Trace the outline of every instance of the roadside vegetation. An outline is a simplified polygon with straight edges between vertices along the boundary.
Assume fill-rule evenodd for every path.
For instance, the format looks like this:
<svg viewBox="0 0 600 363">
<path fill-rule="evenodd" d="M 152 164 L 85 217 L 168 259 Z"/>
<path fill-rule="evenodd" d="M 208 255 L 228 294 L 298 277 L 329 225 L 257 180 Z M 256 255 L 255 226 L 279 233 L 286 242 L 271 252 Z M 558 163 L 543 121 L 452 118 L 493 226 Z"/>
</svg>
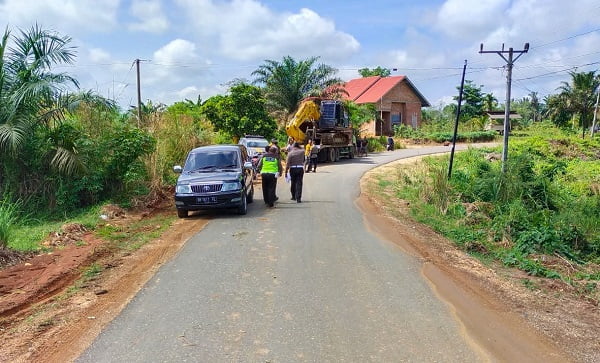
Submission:
<svg viewBox="0 0 600 363">
<path fill-rule="evenodd" d="M 318 62 L 320 58 L 267 60 L 252 73 L 253 80 L 232 79 L 228 93 L 206 99 L 182 100 L 171 105 L 157 104 L 149 100 L 138 109 L 121 110 L 113 101 L 79 88 L 77 80 L 55 68 L 75 62 L 76 54 L 69 37 L 47 31 L 37 25 L 13 34 L 7 28 L 0 42 L 0 248 L 12 251 L 40 251 L 40 241 L 67 222 L 78 222 L 107 240 L 116 241 L 128 238 L 128 232 L 108 226 L 99 218 L 103 204 L 112 204 L 132 208 L 150 206 L 171 197 L 176 176 L 172 171 L 173 165 L 182 164 L 189 149 L 203 145 L 234 142 L 245 134 L 258 134 L 286 142 L 285 125 L 303 98 L 310 97 L 342 98 L 336 69 Z M 593 283 L 598 280 L 599 248 L 599 147 L 595 137 L 588 132 L 592 122 L 594 97 L 599 81 L 595 72 L 572 73 L 556 93 L 540 100 L 535 92 L 511 103 L 522 118 L 513 124 L 508 172 L 501 173 L 498 161 L 493 157 L 499 150 L 472 150 L 456 155 L 453 178 L 445 180 L 446 158 L 428 158 L 419 173 L 399 170 L 396 179 L 389 181 L 400 198 L 412 201 L 414 217 L 448 236 L 469 252 L 520 268 L 534 275 Z M 484 130 L 488 121 L 486 111 L 500 111 L 503 106 L 480 86 L 467 81 L 457 137 L 458 143 L 500 140 L 496 132 Z M 408 144 L 444 143 L 451 142 L 457 104 L 423 110 L 423 123 L 417 129 L 402 124 L 394 129 L 395 148 L 401 148 Z M 378 117 L 375 107 L 346 103 L 357 136 L 361 135 L 362 125 Z M 386 136 L 368 138 L 370 152 L 385 150 Z M 363 76 L 390 76 L 389 69 L 378 67 L 358 71 Z M 569 272 L 549 266 L 549 260 L 567 261 L 573 271 Z M 131 245 L 134 249 L 145 241 L 134 239 Z M 131 227 L 144 232 L 143 225 Z"/>
<path fill-rule="evenodd" d="M 408 202 L 410 215 L 416 220 L 427 225 L 456 243 L 459 247 L 486 262 L 498 262 L 506 266 L 519 268 L 529 275 L 563 280 L 585 295 L 600 300 L 598 289 L 600 280 L 600 144 L 597 139 L 583 139 L 572 132 L 565 132 L 548 123 L 539 123 L 511 136 L 509 159 L 506 172 L 502 173 L 500 148 L 471 149 L 457 154 L 454 161 L 452 176 L 448 179 L 449 156 L 426 157 L 417 165 L 399 164 L 395 173 L 379 181 L 380 190 L 392 190 L 395 197 Z"/>
</svg>

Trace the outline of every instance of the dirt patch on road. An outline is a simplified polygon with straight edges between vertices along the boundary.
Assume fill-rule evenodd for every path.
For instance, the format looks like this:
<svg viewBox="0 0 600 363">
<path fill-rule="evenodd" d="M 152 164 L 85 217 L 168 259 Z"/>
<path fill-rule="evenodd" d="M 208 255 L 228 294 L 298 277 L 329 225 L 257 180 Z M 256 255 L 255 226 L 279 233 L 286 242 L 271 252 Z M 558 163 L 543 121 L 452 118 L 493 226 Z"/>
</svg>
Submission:
<svg viewBox="0 0 600 363">
<path fill-rule="evenodd" d="M 376 187 L 382 175 L 396 175 L 395 169 L 398 163 L 414 163 L 416 159 L 405 159 L 375 169 L 366 174 L 361 181 L 362 194 L 356 204 L 364 211 L 368 226 L 375 232 L 423 261 L 423 274 L 430 281 L 435 292 L 449 305 L 465 328 L 468 336 L 473 338 L 475 344 L 483 347 L 501 361 L 557 361 L 600 362 L 600 310 L 595 302 L 581 296 L 560 281 L 529 276 L 520 271 L 495 264 L 488 266 L 457 248 L 454 244 L 427 227 L 411 220 L 406 202 L 398 199 L 391 193 Z M 537 286 L 533 290 L 526 286 Z"/>
</svg>

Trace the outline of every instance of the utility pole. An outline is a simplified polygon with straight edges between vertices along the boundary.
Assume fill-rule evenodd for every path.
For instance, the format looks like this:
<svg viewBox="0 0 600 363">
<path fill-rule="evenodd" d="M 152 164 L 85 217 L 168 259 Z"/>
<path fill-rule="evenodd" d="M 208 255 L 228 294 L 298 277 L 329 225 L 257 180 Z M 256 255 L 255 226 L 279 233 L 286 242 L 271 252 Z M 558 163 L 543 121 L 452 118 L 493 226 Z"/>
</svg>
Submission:
<svg viewBox="0 0 600 363">
<path fill-rule="evenodd" d="M 598 108 L 599 103 L 600 99 L 600 89 L 598 89 L 597 92 L 597 96 L 596 100 L 594 113 L 593 118 L 592 126 L 590 134 L 591 134 L 591 138 L 593 138 L 595 133 L 596 127 L 596 123 Z"/>
<path fill-rule="evenodd" d="M 140 74 L 140 59 L 135 59 L 134 63 L 136 64 L 137 80 L 137 101 L 138 121 L 138 128 L 142 127 L 141 126 L 142 119 L 141 102 L 141 95 Z"/>
<path fill-rule="evenodd" d="M 503 43 L 502 49 L 498 51 L 483 51 L 483 44 L 481 42 L 479 54 L 488 53 L 496 53 L 507 62 L 507 84 L 506 91 L 505 114 L 503 134 L 502 170 L 503 174 L 506 170 L 506 164 L 508 156 L 508 139 L 510 128 L 510 109 L 511 93 L 512 71 L 513 66 L 517 59 L 529 50 L 529 43 L 525 43 L 524 49 L 515 51 L 512 47 L 507 51 L 505 51 Z M 513 59 L 514 53 L 519 54 Z M 503 55 L 508 53 L 508 59 Z"/>
<path fill-rule="evenodd" d="M 467 60 L 465 60 L 463 70 L 460 88 L 459 93 L 458 103 L 454 128 L 450 158 L 448 172 L 448 180 L 450 180 L 452 172 L 453 163 L 455 148 L 457 132 L 460 114 L 462 100 L 464 85 L 465 76 L 467 64 Z"/>
</svg>

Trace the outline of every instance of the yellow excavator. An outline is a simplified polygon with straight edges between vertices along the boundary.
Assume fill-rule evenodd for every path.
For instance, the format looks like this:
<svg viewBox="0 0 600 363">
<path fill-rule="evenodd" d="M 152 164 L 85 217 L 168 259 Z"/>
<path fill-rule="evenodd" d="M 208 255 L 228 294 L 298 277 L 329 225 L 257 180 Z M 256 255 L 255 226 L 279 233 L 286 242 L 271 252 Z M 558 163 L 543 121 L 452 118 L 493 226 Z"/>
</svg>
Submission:
<svg viewBox="0 0 600 363">
<path fill-rule="evenodd" d="M 286 125 L 286 133 L 296 141 L 302 144 L 306 143 L 308 139 L 312 139 L 319 150 L 318 157 L 320 161 L 336 161 L 343 157 L 353 158 L 356 153 L 356 147 L 353 141 L 353 131 L 350 125 L 347 111 L 342 101 L 334 100 L 324 100 L 316 98 L 308 98 L 302 101 L 297 111 Z"/>
</svg>

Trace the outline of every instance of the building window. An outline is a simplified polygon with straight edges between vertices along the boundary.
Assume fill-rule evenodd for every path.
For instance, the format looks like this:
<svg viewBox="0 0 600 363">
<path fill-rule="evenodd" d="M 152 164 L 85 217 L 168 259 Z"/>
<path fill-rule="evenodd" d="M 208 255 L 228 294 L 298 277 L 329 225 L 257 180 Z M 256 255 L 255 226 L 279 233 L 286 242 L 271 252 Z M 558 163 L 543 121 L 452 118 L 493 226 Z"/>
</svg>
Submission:
<svg viewBox="0 0 600 363">
<path fill-rule="evenodd" d="M 397 125 L 401 124 L 402 120 L 401 114 L 399 113 L 392 113 L 391 116 L 391 124 L 393 125 Z"/>
</svg>

